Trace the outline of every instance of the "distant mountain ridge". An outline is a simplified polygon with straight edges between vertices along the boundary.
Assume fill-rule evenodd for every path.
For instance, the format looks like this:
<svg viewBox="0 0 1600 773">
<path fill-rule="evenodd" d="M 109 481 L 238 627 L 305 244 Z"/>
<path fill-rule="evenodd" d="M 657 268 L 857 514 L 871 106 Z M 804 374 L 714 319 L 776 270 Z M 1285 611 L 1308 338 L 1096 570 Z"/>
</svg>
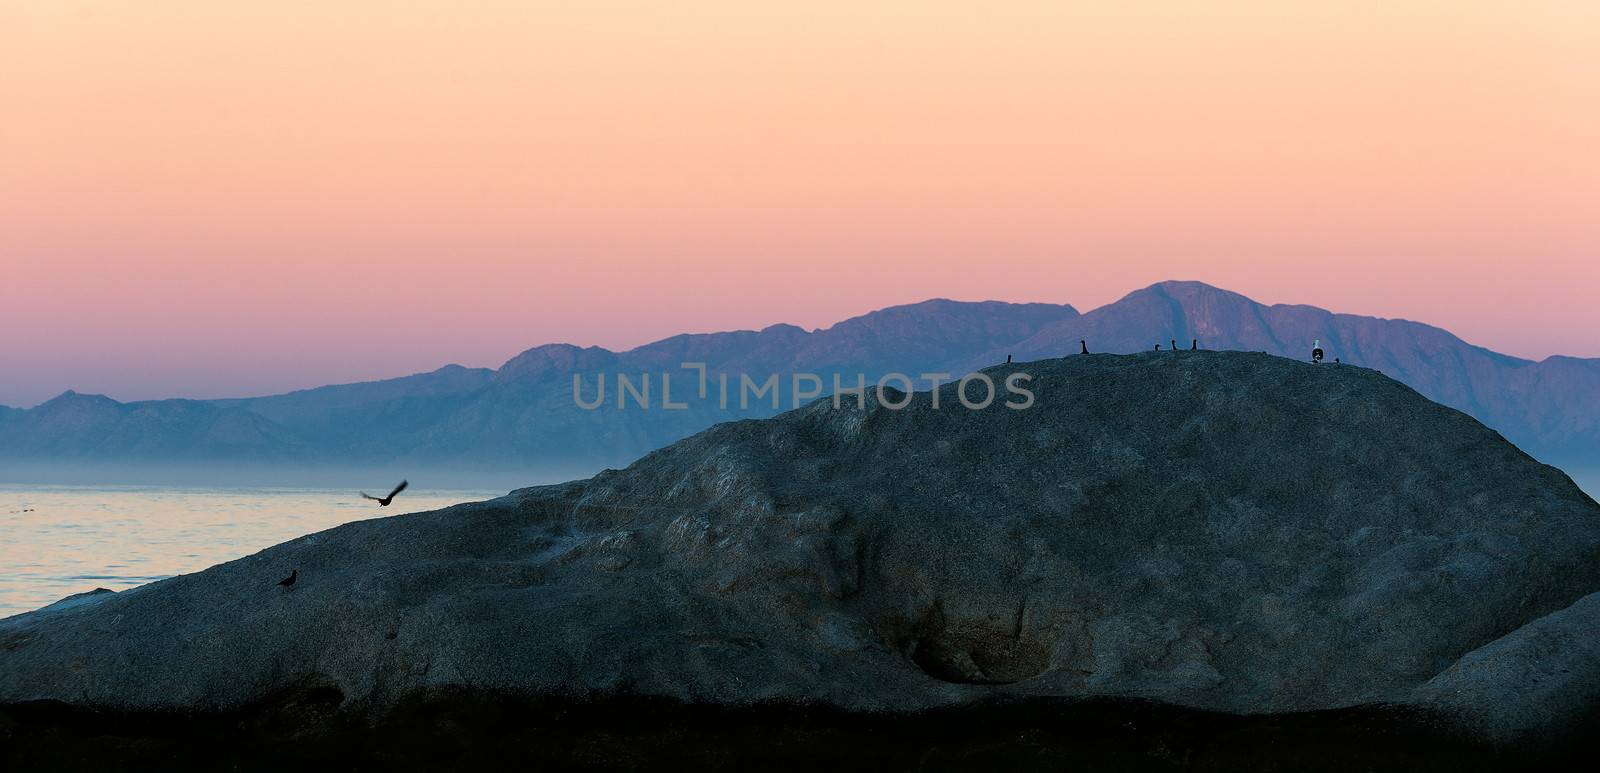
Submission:
<svg viewBox="0 0 1600 773">
<path fill-rule="evenodd" d="M 1600 360 L 1555 356 L 1538 362 L 1504 355 L 1466 342 L 1443 329 L 1417 322 L 1336 313 L 1306 305 L 1263 305 L 1244 296 L 1197 282 L 1164 282 L 1133 292 L 1115 303 L 1052 325 L 1008 349 L 1024 360 L 1076 351 L 1079 339 L 1093 341 L 1098 351 L 1134 353 L 1176 340 L 1184 347 L 1197 338 L 1206 349 L 1261 351 L 1293 358 L 1307 358 L 1313 341 L 1320 339 L 1329 359 L 1377 369 L 1434 400 L 1474 416 L 1533 454 L 1552 461 L 1570 461 L 1600 451 Z M 973 367 L 1002 354 L 998 348 L 972 362 Z"/>
<path fill-rule="evenodd" d="M 933 300 L 871 312 L 813 332 L 782 323 L 759 330 L 677 335 L 623 352 L 561 344 L 539 345 L 513 357 L 498 369 L 448 367 L 400 378 L 327 386 L 252 399 L 120 401 L 69 392 L 31 409 L 0 409 L 0 464 L 146 462 L 456 465 L 510 471 L 555 465 L 578 467 L 617 466 L 721 421 L 776 414 L 767 401 L 721 409 L 714 395 L 680 410 L 661 410 L 657 390 L 652 410 L 617 409 L 614 380 L 604 408 L 584 411 L 572 401 L 573 374 L 582 374 L 590 391 L 601 374 L 651 374 L 672 373 L 673 401 L 696 397 L 694 372 L 679 370 L 683 362 L 704 362 L 709 374 L 781 375 L 787 408 L 790 373 L 816 373 L 830 392 L 835 373 L 849 386 L 859 372 L 872 381 L 886 372 L 963 374 L 1014 356 L 1017 362 L 1076 353 L 1081 338 L 1096 352 L 1131 353 L 1198 338 L 1202 348 L 1261 351 L 1302 360 L 1318 338 L 1332 359 L 1380 370 L 1428 397 L 1472 415 L 1544 461 L 1563 464 L 1600 456 L 1600 359 L 1553 357 L 1536 363 L 1473 346 L 1444 330 L 1416 322 L 1339 314 L 1311 306 L 1261 304 L 1244 296 L 1197 282 L 1161 282 L 1082 315 L 1070 305 Z"/>
</svg>

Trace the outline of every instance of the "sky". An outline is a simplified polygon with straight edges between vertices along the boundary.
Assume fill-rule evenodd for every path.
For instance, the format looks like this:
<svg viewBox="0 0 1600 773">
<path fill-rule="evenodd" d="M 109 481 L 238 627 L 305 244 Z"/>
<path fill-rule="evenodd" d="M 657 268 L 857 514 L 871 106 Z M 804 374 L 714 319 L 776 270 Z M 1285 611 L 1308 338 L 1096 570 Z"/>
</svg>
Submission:
<svg viewBox="0 0 1600 773">
<path fill-rule="evenodd" d="M 556 341 L 624 348 L 680 332 L 762 327 L 780 321 L 814 328 L 879 307 L 937 297 L 1062 302 L 1087 310 L 1161 279 L 1198 279 L 1266 301 L 1425 321 L 1511 355 L 1600 354 L 1600 5 L 1589 0 L 1403 0 L 1285 3 L 1280 0 L 969 2 L 526 1 L 300 2 L 0 0 L 0 404 L 30 406 L 68 388 L 125 398 L 238 396 L 412 373 L 451 363 L 493 367 L 529 346 Z"/>
</svg>

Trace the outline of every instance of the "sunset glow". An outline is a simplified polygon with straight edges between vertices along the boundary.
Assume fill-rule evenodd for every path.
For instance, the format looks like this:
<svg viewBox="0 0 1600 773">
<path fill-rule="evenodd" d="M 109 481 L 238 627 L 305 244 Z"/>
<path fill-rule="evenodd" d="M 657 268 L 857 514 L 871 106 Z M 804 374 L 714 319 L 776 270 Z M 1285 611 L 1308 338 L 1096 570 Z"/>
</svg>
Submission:
<svg viewBox="0 0 1600 773">
<path fill-rule="evenodd" d="M 1397 0 L 1308 4 L 1250 0 L 1191 2 L 738 2 L 0 2 L 0 404 L 30 405 L 68 388 L 119 397 L 228 396 L 398 375 L 451 363 L 494 366 L 523 348 L 555 340 L 622 348 L 679 332 L 758 327 L 781 321 L 816 327 L 879 307 L 936 297 L 1070 303 L 1085 311 L 1159 279 L 1198 279 L 1272 303 L 1308 303 L 1343 312 L 1418 318 L 1510 355 L 1600 354 L 1600 7 L 1590 0 Z"/>
</svg>

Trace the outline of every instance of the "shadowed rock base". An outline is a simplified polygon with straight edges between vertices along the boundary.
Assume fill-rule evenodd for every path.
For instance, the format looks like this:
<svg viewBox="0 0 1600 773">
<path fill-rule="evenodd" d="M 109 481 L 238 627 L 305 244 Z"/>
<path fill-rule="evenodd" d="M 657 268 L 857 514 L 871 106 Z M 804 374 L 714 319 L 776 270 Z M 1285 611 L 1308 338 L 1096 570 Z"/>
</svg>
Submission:
<svg viewBox="0 0 1600 773">
<path fill-rule="evenodd" d="M 1239 716 L 1134 700 L 1017 700 L 907 714 L 866 714 L 816 706 L 770 705 L 739 709 L 629 696 L 590 700 L 515 697 L 448 691 L 406 702 L 374 727 L 342 708 L 337 689 L 315 688 L 286 692 L 242 710 L 223 713 L 102 712 L 51 702 L 0 705 L 0 763 L 9 770 L 335 769 L 350 770 L 456 770 L 513 764 L 531 769 L 684 769 L 1059 770 L 1364 770 L 1449 771 L 1545 768 L 1591 758 L 1600 747 L 1600 718 L 1590 717 L 1565 737 L 1512 747 L 1487 745 L 1456 733 L 1441 718 L 1412 709 L 1378 706 L 1277 715 Z"/>
</svg>

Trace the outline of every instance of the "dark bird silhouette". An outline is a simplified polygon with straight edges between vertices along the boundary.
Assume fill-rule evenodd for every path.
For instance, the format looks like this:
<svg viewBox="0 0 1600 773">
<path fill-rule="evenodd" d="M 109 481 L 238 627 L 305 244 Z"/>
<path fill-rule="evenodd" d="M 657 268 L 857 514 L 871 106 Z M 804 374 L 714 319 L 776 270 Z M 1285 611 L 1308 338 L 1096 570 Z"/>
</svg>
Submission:
<svg viewBox="0 0 1600 773">
<path fill-rule="evenodd" d="M 362 498 L 373 500 L 378 502 L 380 507 L 390 505 L 395 496 L 408 487 L 408 483 L 406 480 L 402 480 L 387 496 L 381 498 L 372 496 L 361 491 Z"/>
<path fill-rule="evenodd" d="M 1159 343 L 1155 344 L 1154 349 L 1157 351 L 1161 350 L 1161 347 Z"/>
<path fill-rule="evenodd" d="M 1197 350 L 1197 339 L 1192 339 L 1191 344 L 1191 351 Z"/>
<path fill-rule="evenodd" d="M 1171 342 L 1171 351 L 1177 351 L 1176 339 L 1171 339 L 1170 344 Z"/>
<path fill-rule="evenodd" d="M 1088 354 L 1088 352 L 1085 340 L 1080 339 L 1081 354 Z"/>
<path fill-rule="evenodd" d="M 291 588 L 297 580 L 298 571 L 297 568 L 291 571 L 291 575 L 284 579 L 279 581 L 277 585 L 287 588 Z"/>
<path fill-rule="evenodd" d="M 1012 355 L 1008 354 L 1006 362 L 1006 364 L 1011 364 L 1012 362 Z"/>
</svg>

